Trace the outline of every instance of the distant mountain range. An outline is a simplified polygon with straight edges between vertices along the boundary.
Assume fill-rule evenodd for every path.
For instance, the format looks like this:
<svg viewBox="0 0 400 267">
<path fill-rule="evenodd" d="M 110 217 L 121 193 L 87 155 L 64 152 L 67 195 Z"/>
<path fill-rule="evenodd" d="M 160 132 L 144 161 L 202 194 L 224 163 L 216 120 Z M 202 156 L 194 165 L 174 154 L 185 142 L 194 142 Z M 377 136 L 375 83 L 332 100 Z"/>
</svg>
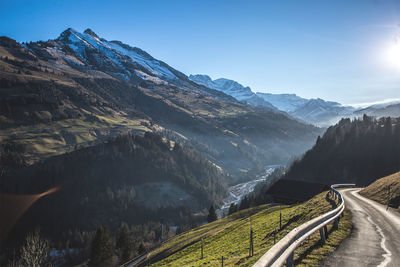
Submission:
<svg viewBox="0 0 400 267">
<path fill-rule="evenodd" d="M 277 109 L 247 89 L 232 81 L 222 79 L 215 82 L 219 90 L 192 82 L 186 75 L 138 48 L 116 41 L 105 40 L 89 29 L 82 32 L 69 28 L 53 40 L 24 43 L 19 43 L 7 37 L 0 37 L 0 137 L 3 142 L 15 142 L 23 144 L 25 151 L 23 155 L 28 164 L 72 150 L 77 146 L 88 146 L 125 132 L 141 133 L 151 131 L 173 140 L 188 143 L 214 164 L 230 174 L 231 182 L 252 177 L 251 170 L 262 170 L 266 164 L 285 163 L 295 154 L 300 154 L 312 144 L 321 129 L 297 121 Z M 231 96 L 261 102 L 263 107 L 244 104 Z M 229 95 L 222 91 L 230 91 Z"/>
<path fill-rule="evenodd" d="M 306 104 L 308 101 L 307 99 L 300 97 L 295 94 L 277 94 L 265 93 L 257 92 L 256 94 L 261 97 L 266 101 L 267 101 L 272 104 L 277 108 L 288 113 L 293 112 L 300 107 Z"/>
<path fill-rule="evenodd" d="M 253 92 L 250 87 L 246 87 L 232 80 L 222 78 L 213 80 L 207 75 L 190 75 L 189 79 L 197 83 L 225 93 L 232 96 L 238 100 L 243 101 L 251 105 L 266 107 L 272 110 L 279 110 L 287 113 L 295 118 L 305 122 L 320 126 L 328 126 L 337 122 L 340 118 L 348 116 L 352 118 L 355 108 L 348 106 L 344 106 L 336 102 L 326 101 L 319 98 L 317 99 L 307 99 L 300 97 L 295 94 L 275 94 L 256 92 L 258 93 Z"/>
<path fill-rule="evenodd" d="M 226 94 L 231 96 L 240 101 L 242 101 L 252 105 L 257 106 L 264 107 L 273 110 L 277 110 L 277 108 L 270 103 L 266 101 L 261 97 L 255 94 L 249 87 L 245 87 L 237 82 L 236 81 L 223 78 L 213 80 L 207 75 L 201 75 L 190 75 L 189 78 L 192 81 L 198 84 L 203 85 L 209 88 L 223 92 Z"/>
<path fill-rule="evenodd" d="M 378 117 L 390 116 L 391 117 L 400 117 L 400 103 L 396 102 L 391 102 L 393 103 L 390 103 L 375 105 L 355 111 L 354 114 L 358 116 L 362 116 L 364 114 L 371 116 Z"/>
</svg>

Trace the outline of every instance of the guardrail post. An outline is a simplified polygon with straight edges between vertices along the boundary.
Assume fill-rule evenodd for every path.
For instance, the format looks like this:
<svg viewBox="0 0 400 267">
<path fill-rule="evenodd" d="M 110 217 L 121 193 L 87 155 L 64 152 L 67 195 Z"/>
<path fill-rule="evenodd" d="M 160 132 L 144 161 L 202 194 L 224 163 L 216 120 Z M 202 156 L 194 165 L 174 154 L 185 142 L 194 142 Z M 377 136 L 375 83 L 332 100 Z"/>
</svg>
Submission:
<svg viewBox="0 0 400 267">
<path fill-rule="evenodd" d="M 327 239 L 328 235 L 327 224 L 326 226 L 325 224 L 324 229 L 325 236 Z"/>
<path fill-rule="evenodd" d="M 222 261 L 221 262 L 221 266 L 223 267 L 224 265 L 224 260 L 229 258 L 224 258 L 224 256 L 220 256 L 222 257 L 219 259 L 219 258 L 217 259 Z"/>
<path fill-rule="evenodd" d="M 294 265 L 294 253 L 292 252 L 286 260 L 286 267 L 293 267 Z"/>
<path fill-rule="evenodd" d="M 325 243 L 325 234 L 323 228 L 321 228 L 319 229 L 321 240 L 322 245 L 326 244 Z"/>
<path fill-rule="evenodd" d="M 201 259 L 203 259 L 203 252 L 204 242 L 202 237 L 201 242 Z"/>
<path fill-rule="evenodd" d="M 334 229 L 337 230 L 338 228 L 339 220 L 337 217 L 334 221 Z"/>
<path fill-rule="evenodd" d="M 251 229 L 250 233 L 250 237 L 249 252 L 249 257 L 253 256 L 254 254 L 253 238 L 253 230 Z"/>
</svg>

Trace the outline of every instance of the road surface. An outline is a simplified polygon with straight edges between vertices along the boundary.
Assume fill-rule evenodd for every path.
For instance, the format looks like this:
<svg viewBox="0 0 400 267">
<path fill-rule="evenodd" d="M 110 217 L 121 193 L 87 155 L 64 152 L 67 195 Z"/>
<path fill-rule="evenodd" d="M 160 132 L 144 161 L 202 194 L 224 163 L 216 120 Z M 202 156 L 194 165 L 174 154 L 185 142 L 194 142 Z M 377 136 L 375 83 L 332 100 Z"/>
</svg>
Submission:
<svg viewBox="0 0 400 267">
<path fill-rule="evenodd" d="M 344 197 L 346 207 L 351 211 L 353 226 L 353 230 L 349 237 L 345 240 L 333 254 L 326 259 L 322 266 L 339 266 L 341 267 L 352 266 L 400 266 L 400 216 L 398 212 L 390 209 L 387 211 L 385 206 L 363 197 L 357 193 L 361 189 L 345 189 L 341 191 Z"/>
</svg>

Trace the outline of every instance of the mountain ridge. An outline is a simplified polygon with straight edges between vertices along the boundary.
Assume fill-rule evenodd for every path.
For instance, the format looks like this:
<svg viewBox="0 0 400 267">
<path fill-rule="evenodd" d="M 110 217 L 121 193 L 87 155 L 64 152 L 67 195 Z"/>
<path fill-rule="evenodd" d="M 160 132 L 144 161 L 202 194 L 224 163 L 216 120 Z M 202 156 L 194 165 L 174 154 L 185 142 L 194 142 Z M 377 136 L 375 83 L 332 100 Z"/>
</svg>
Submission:
<svg viewBox="0 0 400 267">
<path fill-rule="evenodd" d="M 203 85 L 212 89 L 220 91 L 225 93 L 231 96 L 240 101 L 242 101 L 252 105 L 257 106 L 264 107 L 273 110 L 277 110 L 277 108 L 270 103 L 261 98 L 251 91 L 250 87 L 245 87 L 237 82 L 236 81 L 223 78 L 218 78 L 220 79 L 213 80 L 207 75 L 189 75 L 189 79 L 194 82 L 198 84 Z"/>
<path fill-rule="evenodd" d="M 266 107 L 284 112 L 295 118 L 305 122 L 324 127 L 329 126 L 336 122 L 343 116 L 351 116 L 355 109 L 351 107 L 343 106 L 339 102 L 327 101 L 319 98 L 313 99 L 307 99 L 300 97 L 295 94 L 273 94 L 269 93 L 253 92 L 250 87 L 245 87 L 235 81 L 223 78 L 220 78 L 213 81 L 208 75 L 190 75 L 189 78 L 193 81 L 216 90 L 221 91 L 249 104 L 257 106 L 262 106 Z M 234 85 L 234 88 L 221 86 L 219 81 L 222 81 L 226 84 Z"/>
<path fill-rule="evenodd" d="M 148 131 L 162 133 L 173 139 L 189 143 L 211 161 L 236 177 L 251 177 L 254 169 L 262 170 L 264 164 L 285 163 L 294 154 L 302 153 L 313 141 L 321 130 L 296 121 L 284 114 L 268 108 L 247 105 L 224 93 L 192 82 L 185 74 L 154 58 L 145 51 L 117 41 L 106 41 L 91 30 L 86 30 L 83 34 L 69 27 L 54 40 L 33 42 L 21 44 L 6 37 L 0 38 L 0 83 L 3 87 L 0 91 L 0 117 L 1 121 L 0 138 L 5 142 L 14 142 L 23 143 L 26 147 L 24 155 L 30 163 L 40 160 L 47 157 L 69 151 L 78 145 L 91 145 L 116 135 L 127 132 L 143 133 Z"/>
</svg>

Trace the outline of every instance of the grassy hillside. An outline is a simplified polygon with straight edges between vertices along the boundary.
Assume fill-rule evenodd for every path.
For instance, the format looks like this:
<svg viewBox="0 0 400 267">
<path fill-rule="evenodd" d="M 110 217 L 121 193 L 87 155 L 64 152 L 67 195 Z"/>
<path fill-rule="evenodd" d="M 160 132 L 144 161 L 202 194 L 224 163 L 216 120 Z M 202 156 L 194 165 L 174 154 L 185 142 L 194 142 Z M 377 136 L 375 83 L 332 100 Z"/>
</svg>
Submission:
<svg viewBox="0 0 400 267">
<path fill-rule="evenodd" d="M 279 222 L 280 206 L 264 205 L 238 212 L 220 220 L 199 227 L 177 236 L 167 241 L 158 249 L 149 254 L 148 262 L 154 266 L 220 266 L 219 258 L 223 257 L 228 258 L 224 262 L 225 266 L 249 266 L 257 261 L 273 244 L 273 232 L 278 229 L 276 237 L 277 241 L 283 237 L 289 231 L 305 222 L 330 210 L 337 204 L 326 198 L 327 193 L 323 192 L 305 203 L 299 205 L 282 207 L 282 230 L 279 231 Z M 337 246 L 349 233 L 351 227 L 350 216 L 347 210 L 344 217 L 340 222 L 339 230 L 333 232 L 329 224 L 328 230 L 332 238 L 328 238 L 325 246 L 321 247 L 319 243 L 319 233 L 315 233 L 312 237 L 296 250 L 295 259 L 297 265 L 316 265 Z M 249 258 L 249 242 L 250 220 L 254 234 L 254 256 Z M 204 258 L 201 260 L 201 239 L 204 239 Z"/>
<path fill-rule="evenodd" d="M 390 204 L 398 208 L 400 204 L 400 171 L 391 175 L 379 179 L 367 187 L 360 191 L 360 194 L 364 196 L 385 205 L 389 204 L 387 203 L 390 198 Z M 389 194 L 390 191 L 390 196 Z"/>
<path fill-rule="evenodd" d="M 49 123 L 40 123 L 33 125 L 20 126 L 14 128 L 0 129 L 0 140 L 7 142 L 11 142 L 24 146 L 24 151 L 23 155 L 26 162 L 30 164 L 37 162 L 42 159 L 72 151 L 77 146 L 88 145 L 105 140 L 112 136 L 129 132 L 137 133 L 151 131 L 148 121 L 141 119 L 130 119 L 117 116 L 100 116 L 96 115 L 91 119 L 83 119 L 79 118 L 56 121 Z"/>
</svg>

